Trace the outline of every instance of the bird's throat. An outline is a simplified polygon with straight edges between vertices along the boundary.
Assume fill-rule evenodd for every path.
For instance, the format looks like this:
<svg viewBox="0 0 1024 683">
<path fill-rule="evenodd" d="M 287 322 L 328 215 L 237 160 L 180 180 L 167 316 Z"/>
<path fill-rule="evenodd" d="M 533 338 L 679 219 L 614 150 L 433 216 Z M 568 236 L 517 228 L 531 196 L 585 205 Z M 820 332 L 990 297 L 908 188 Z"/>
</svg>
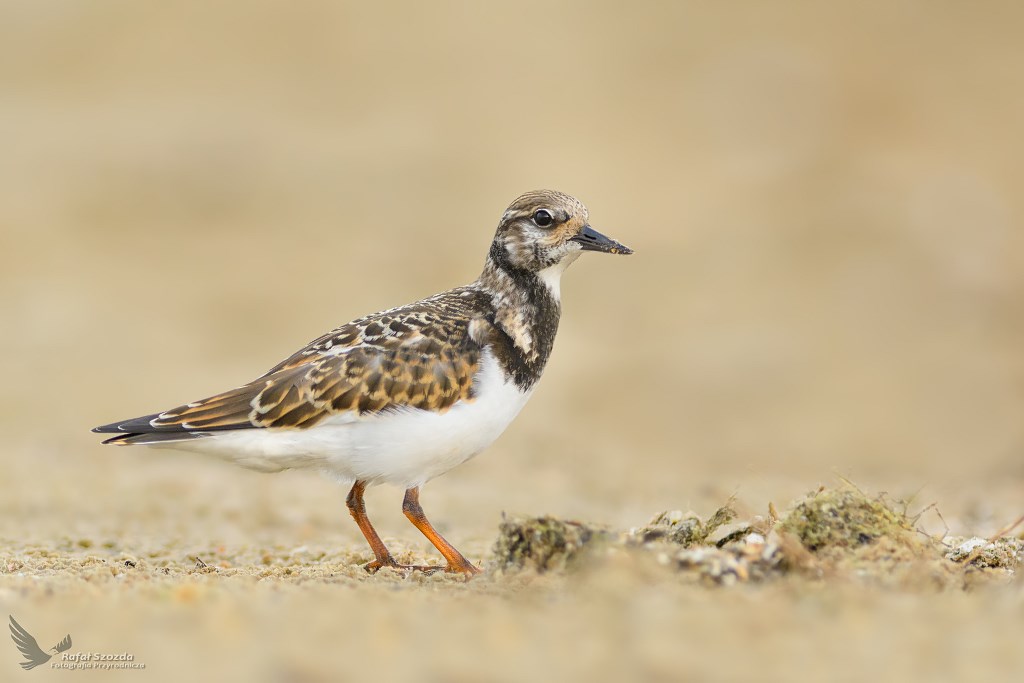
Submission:
<svg viewBox="0 0 1024 683">
<path fill-rule="evenodd" d="M 557 297 L 557 292 L 540 274 L 512 266 L 507 262 L 489 257 L 477 285 L 490 296 L 493 308 L 493 323 L 496 332 L 494 350 L 507 375 L 523 390 L 529 390 L 540 377 L 552 351 L 560 317 L 560 302 Z M 557 280 L 561 272 L 549 274 Z"/>
</svg>

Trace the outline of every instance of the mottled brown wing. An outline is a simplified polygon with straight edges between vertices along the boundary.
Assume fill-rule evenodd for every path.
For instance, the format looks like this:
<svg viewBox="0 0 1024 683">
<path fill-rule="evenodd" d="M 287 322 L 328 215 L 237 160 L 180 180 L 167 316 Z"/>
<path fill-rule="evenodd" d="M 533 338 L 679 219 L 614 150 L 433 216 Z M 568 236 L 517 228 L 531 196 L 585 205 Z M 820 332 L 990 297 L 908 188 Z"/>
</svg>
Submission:
<svg viewBox="0 0 1024 683">
<path fill-rule="evenodd" d="M 254 427 L 311 427 L 332 414 L 351 412 L 358 414 L 376 413 L 393 408 L 404 407 L 443 412 L 460 400 L 473 398 L 473 378 L 479 368 L 481 352 L 476 344 L 465 344 L 460 348 L 442 345 L 435 339 L 420 337 L 412 343 L 348 348 L 337 354 L 306 357 L 303 362 L 278 369 L 243 387 L 162 413 L 151 421 L 156 430 L 176 427 L 190 432 Z"/>
<path fill-rule="evenodd" d="M 459 288 L 414 304 L 353 321 L 319 338 L 257 379 L 236 389 L 160 413 L 100 426 L 93 431 L 118 434 L 107 442 L 148 443 L 224 430 L 269 427 L 307 428 L 336 413 L 371 414 L 403 407 L 442 412 L 461 400 L 474 399 L 473 379 L 479 370 L 489 323 L 483 318 L 490 298 L 474 288 Z"/>
</svg>

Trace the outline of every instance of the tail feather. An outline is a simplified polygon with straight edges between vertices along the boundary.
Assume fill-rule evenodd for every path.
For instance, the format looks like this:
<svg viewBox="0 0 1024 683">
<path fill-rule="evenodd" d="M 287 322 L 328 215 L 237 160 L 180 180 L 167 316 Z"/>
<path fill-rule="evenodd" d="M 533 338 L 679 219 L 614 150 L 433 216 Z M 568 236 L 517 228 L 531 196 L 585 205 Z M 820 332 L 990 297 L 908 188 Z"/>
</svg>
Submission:
<svg viewBox="0 0 1024 683">
<path fill-rule="evenodd" d="M 173 443 L 211 436 L 211 432 L 198 432 L 176 431 L 174 432 L 140 432 L 119 434 L 103 441 L 102 444 L 126 445 L 139 445 Z"/>
<path fill-rule="evenodd" d="M 183 424 L 154 424 L 154 421 L 165 413 L 155 413 L 147 415 L 99 426 L 92 429 L 93 433 L 115 434 L 101 443 L 105 444 L 130 445 L 162 444 L 211 436 L 214 431 L 237 429 L 238 425 L 197 425 L 198 429 L 190 429 Z"/>
<path fill-rule="evenodd" d="M 92 429 L 93 433 L 117 433 L 122 434 L 131 432 L 138 433 L 154 431 L 156 429 L 151 422 L 161 414 L 158 413 L 148 415 L 99 426 Z"/>
</svg>

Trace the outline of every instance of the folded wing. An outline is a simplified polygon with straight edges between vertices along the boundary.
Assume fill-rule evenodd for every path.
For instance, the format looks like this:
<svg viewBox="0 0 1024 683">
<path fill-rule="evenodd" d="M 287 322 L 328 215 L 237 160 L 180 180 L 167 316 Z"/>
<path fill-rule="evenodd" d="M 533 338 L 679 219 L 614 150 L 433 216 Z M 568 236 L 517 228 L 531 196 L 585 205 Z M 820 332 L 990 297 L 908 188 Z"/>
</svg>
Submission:
<svg viewBox="0 0 1024 683">
<path fill-rule="evenodd" d="M 309 428 L 334 415 L 345 413 L 361 415 L 402 408 L 443 412 L 459 401 L 473 399 L 473 379 L 480 367 L 482 347 L 469 333 L 469 317 L 454 326 L 450 315 L 443 326 L 420 310 L 417 315 L 385 316 L 353 322 L 317 340 L 263 376 L 244 386 L 162 412 L 97 427 L 94 432 L 117 434 L 104 443 L 137 444 L 166 442 L 208 436 L 219 431 L 258 428 Z"/>
</svg>

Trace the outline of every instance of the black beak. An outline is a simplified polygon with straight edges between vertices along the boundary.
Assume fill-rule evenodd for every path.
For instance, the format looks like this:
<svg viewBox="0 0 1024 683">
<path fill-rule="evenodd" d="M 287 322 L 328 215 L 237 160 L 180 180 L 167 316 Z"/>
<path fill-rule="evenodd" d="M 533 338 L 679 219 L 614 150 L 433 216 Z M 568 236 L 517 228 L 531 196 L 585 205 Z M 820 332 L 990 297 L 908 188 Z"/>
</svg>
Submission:
<svg viewBox="0 0 1024 683">
<path fill-rule="evenodd" d="M 618 242 L 607 237 L 586 225 L 579 234 L 569 240 L 581 244 L 582 250 L 586 250 L 625 255 L 632 254 L 633 250 Z"/>
</svg>

